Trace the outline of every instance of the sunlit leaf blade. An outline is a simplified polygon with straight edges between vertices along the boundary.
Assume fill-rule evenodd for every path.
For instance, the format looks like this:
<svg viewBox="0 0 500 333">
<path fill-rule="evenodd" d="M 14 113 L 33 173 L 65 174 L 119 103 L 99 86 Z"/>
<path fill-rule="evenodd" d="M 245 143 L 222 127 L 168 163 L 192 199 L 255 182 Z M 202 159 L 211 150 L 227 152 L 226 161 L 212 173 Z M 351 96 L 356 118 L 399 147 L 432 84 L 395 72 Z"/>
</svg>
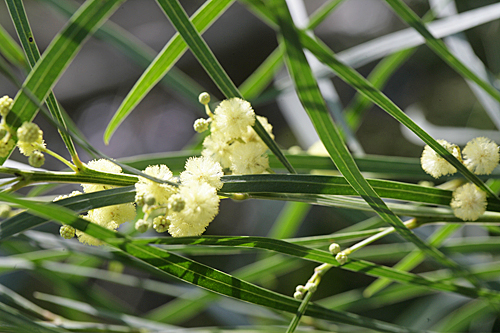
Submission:
<svg viewBox="0 0 500 333">
<path fill-rule="evenodd" d="M 293 298 L 276 293 L 241 280 L 235 277 L 186 258 L 174 254 L 158 248 L 147 245 L 134 244 L 129 238 L 78 217 L 70 210 L 51 204 L 42 204 L 17 198 L 12 195 L 0 193 L 0 200 L 17 204 L 25 207 L 35 214 L 45 218 L 54 219 L 62 223 L 70 225 L 121 250 L 131 256 L 170 276 L 226 296 L 287 312 L 295 313 L 300 303 Z M 366 318 L 353 314 L 333 311 L 310 303 L 305 314 L 310 316 L 383 331 L 391 332 L 412 331 L 399 326 Z"/>
<path fill-rule="evenodd" d="M 410 271 L 421 263 L 425 258 L 425 257 L 421 251 L 415 250 L 394 266 L 392 266 L 396 269 L 406 271 Z M 455 225 L 446 225 L 439 229 L 430 237 L 429 242 L 431 246 L 439 247 L 448 237 L 461 227 L 461 226 L 457 224 Z M 369 297 L 389 285 L 390 281 L 386 279 L 378 279 L 372 283 L 364 290 L 363 294 L 367 297 Z"/>
<path fill-rule="evenodd" d="M 110 43 L 138 64 L 146 68 L 151 64 L 157 53 L 153 49 L 126 30 L 111 21 L 107 21 L 94 33 L 94 37 L 101 39 Z M 173 66 L 160 82 L 170 89 L 172 89 L 179 93 L 189 101 L 199 106 L 198 98 L 199 92 L 204 89 L 198 83 Z M 54 7 L 60 13 L 70 18 L 77 9 L 77 4 L 67 0 L 43 0 Z"/>
<path fill-rule="evenodd" d="M 25 53 L 28 60 L 29 66 L 32 69 L 40 58 L 40 53 L 36 44 L 23 4 L 21 0 L 6 0 L 7 5 L 14 24 Z M 53 92 L 50 92 L 46 102 L 52 117 L 62 126 L 66 128 L 65 120 L 60 109 Z M 72 140 L 68 133 L 59 130 L 59 132 L 70 154 L 73 158 L 77 158 L 76 150 Z"/>
<path fill-rule="evenodd" d="M 393 227 L 406 240 L 413 243 L 429 256 L 441 264 L 468 278 L 472 283 L 477 284 L 476 279 L 469 274 L 466 270 L 448 258 L 435 248 L 430 246 L 424 242 L 405 226 L 401 220 L 391 211 L 361 174 L 331 118 L 318 86 L 303 52 L 301 44 L 286 4 L 285 0 L 275 0 L 272 11 L 276 17 L 282 35 L 281 42 L 286 50 L 286 61 L 288 70 L 296 87 L 297 93 L 316 130 L 332 159 L 347 181 L 354 189 L 371 207 L 382 219 Z M 443 147 L 438 145 L 446 151 Z"/>
<path fill-rule="evenodd" d="M 45 100 L 53 86 L 79 50 L 86 39 L 117 7 L 123 0 L 111 0 L 107 1 L 89 0 L 78 10 L 68 24 L 53 40 L 26 79 L 23 85 L 25 89 L 31 92 L 33 96 L 37 98 L 41 101 Z M 14 128 L 18 128 L 24 121 L 28 121 L 34 118 L 38 109 L 37 105 L 31 101 L 30 96 L 22 90 L 16 95 L 12 109 L 7 118 L 7 123 Z M 2 164 L 6 158 L 1 158 L 0 161 Z"/>
<path fill-rule="evenodd" d="M 104 135 L 104 141 L 107 143 L 118 127 L 146 95 L 175 64 L 187 49 L 186 43 L 178 32 L 176 33 L 160 52 L 139 79 L 127 95 L 108 125 Z M 192 24 L 196 30 L 202 32 L 209 28 L 226 9 L 235 1 L 233 0 L 212 0 L 207 2 L 192 16 Z M 198 94 L 203 92 L 199 90 Z"/>
<path fill-rule="evenodd" d="M 428 145 L 454 166 L 461 174 L 495 199 L 500 201 L 497 195 L 488 187 L 474 174 L 470 171 L 457 159 L 443 147 L 432 137 L 422 129 L 386 96 L 371 84 L 371 83 L 350 67 L 341 62 L 335 54 L 323 43 L 317 39 L 310 36 L 301 30 L 297 30 L 300 41 L 298 45 L 307 49 L 311 52 L 323 63 L 334 71 L 339 77 L 373 102 L 413 132 Z M 276 20 L 271 12 L 257 0 L 243 0 L 246 2 L 256 6 L 252 7 L 276 25 Z"/>
<path fill-rule="evenodd" d="M 158 2 L 171 22 L 205 70 L 226 97 L 229 98 L 235 97 L 244 98 L 241 94 L 221 65 L 188 17 L 178 0 L 158 0 Z M 253 128 L 259 136 L 278 159 L 280 160 L 290 173 L 296 173 L 292 166 L 281 151 L 274 140 L 272 139 L 258 119 L 254 123 Z"/>
<path fill-rule="evenodd" d="M 105 206 L 133 202 L 135 199 L 135 187 L 129 186 L 130 187 L 125 187 L 90 193 L 80 195 L 64 199 L 57 201 L 57 205 L 63 206 L 76 212 L 84 212 L 88 210 Z M 1 222 L 0 223 L 0 241 L 20 232 L 24 231 L 39 225 L 47 221 L 47 219 L 33 215 L 28 212 L 23 212 Z M 53 217 L 56 221 L 57 217 Z"/>
<path fill-rule="evenodd" d="M 2 55 L 10 62 L 14 65 L 21 68 L 26 68 L 27 64 L 23 53 L 21 49 L 18 45 L 5 29 L 0 24 L 0 54 Z"/>
<path fill-rule="evenodd" d="M 18 310 L 3 303 L 0 303 L 0 329 L 4 332 L 29 332 L 52 333 L 57 333 L 68 332 L 62 329 L 45 327 L 45 326 L 38 323 L 31 318 L 24 315 Z"/>
<path fill-rule="evenodd" d="M 421 19 L 403 2 L 400 0 L 385 0 L 397 14 L 402 19 L 422 35 L 425 39 L 428 46 L 439 56 L 457 71 L 461 76 L 474 82 L 483 89 L 495 99 L 500 102 L 500 92 L 494 87 L 483 80 L 464 64 L 454 56 L 443 42 L 435 38 L 429 30 L 425 26 Z"/>
</svg>

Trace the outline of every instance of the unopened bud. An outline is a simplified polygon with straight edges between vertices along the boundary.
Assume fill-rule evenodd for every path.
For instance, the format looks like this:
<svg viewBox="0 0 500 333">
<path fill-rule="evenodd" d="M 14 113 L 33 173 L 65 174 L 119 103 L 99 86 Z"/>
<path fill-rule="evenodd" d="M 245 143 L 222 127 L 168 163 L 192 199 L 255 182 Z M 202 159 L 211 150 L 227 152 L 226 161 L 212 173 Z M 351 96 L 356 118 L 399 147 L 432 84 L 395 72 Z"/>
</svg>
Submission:
<svg viewBox="0 0 500 333">
<path fill-rule="evenodd" d="M 203 105 L 207 105 L 210 101 L 210 95 L 206 92 L 204 92 L 199 95 L 199 102 Z"/>
</svg>

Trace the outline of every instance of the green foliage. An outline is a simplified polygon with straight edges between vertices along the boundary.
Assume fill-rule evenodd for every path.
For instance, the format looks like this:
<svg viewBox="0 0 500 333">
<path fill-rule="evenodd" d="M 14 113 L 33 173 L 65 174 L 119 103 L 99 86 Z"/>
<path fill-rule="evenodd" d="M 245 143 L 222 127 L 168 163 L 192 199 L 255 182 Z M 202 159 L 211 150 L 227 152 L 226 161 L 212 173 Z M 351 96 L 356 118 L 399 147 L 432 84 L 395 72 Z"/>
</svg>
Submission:
<svg viewBox="0 0 500 333">
<path fill-rule="evenodd" d="M 62 14 L 67 22 L 41 54 L 22 0 L 5 0 L 21 47 L 8 32 L 8 26 L 0 25 L 0 71 L 18 89 L 11 108 L 0 124 L 10 139 L 17 140 L 16 129 L 42 111 L 56 127 L 72 159 L 68 161 L 51 150 L 52 139 L 38 149 L 58 159 L 71 169 L 61 171 L 33 170 L 6 163 L 13 149 L 8 149 L 0 167 L 2 175 L 0 201 L 12 207 L 1 206 L 0 239 L 0 277 L 16 273 L 37 283 L 20 280 L 10 289 L 0 284 L 0 329 L 6 332 L 131 332 L 192 331 L 183 328 L 189 319 L 198 318 L 196 325 L 215 332 L 275 332 L 371 330 L 387 332 L 452 331 L 474 331 L 479 322 L 496 321 L 500 292 L 495 282 L 500 275 L 498 235 L 500 221 L 499 172 L 478 176 L 469 170 L 463 161 L 440 144 L 425 128 L 413 120 L 382 90 L 399 69 L 416 55 L 422 42 L 455 71 L 460 79 L 476 83 L 497 105 L 500 100 L 498 89 L 482 77 L 435 36 L 427 22 L 441 14 L 430 10 L 423 20 L 401 0 L 386 0 L 388 7 L 411 28 L 417 42 L 394 41 L 389 49 L 381 37 L 338 54 L 313 34 L 341 6 L 342 0 L 327 1 L 311 15 L 307 24 L 298 24 L 286 0 L 208 0 L 189 17 L 179 0 L 157 0 L 157 9 L 176 31 L 159 53 L 109 19 L 125 0 L 86 0 L 82 5 L 62 0 L 47 0 L 39 3 Z M 207 88 L 174 66 L 189 49 L 221 97 L 251 100 L 257 115 L 262 104 L 271 105 L 293 88 L 325 149 L 321 154 L 280 147 L 282 132 L 270 133 L 261 117 L 249 131 L 272 152 L 266 174 L 232 175 L 228 166 L 217 177 L 220 186 L 210 185 L 222 212 L 205 235 L 177 237 L 153 234 L 140 235 L 141 226 L 163 232 L 172 226 L 188 204 L 180 189 L 189 189 L 189 195 L 197 196 L 183 170 L 189 158 L 202 155 L 203 134 L 194 139 L 188 150 L 131 156 L 110 162 L 105 169 L 94 170 L 79 159 L 77 145 L 96 156 L 107 157 L 85 139 L 51 92 L 91 35 L 128 57 L 145 71 L 125 95 L 104 132 L 105 144 L 157 84 L 182 95 L 198 113 L 214 123 L 213 100 L 203 112 L 197 96 Z M 339 124 L 344 123 L 361 136 L 363 120 L 373 103 L 410 131 L 459 171 L 436 185 L 417 182 L 434 180 L 422 170 L 419 158 L 352 154 Z M 238 86 L 202 35 L 218 23 L 230 8 L 242 5 L 275 31 L 279 46 Z M 476 221 L 462 221 L 450 206 L 456 188 L 469 181 L 488 194 L 485 211 Z M 321 88 L 325 78 L 318 74 L 304 50 L 356 92 L 340 119 L 331 116 L 329 107 L 332 97 Z M 441 23 L 440 37 L 485 23 L 484 11 L 489 11 L 489 20 L 500 19 L 500 6 L 494 4 L 471 10 Z M 147 309 L 132 308 L 125 292 L 113 294 L 107 283 L 152 297 Z M 53 187 L 64 184 L 83 184 L 86 192 L 51 202 Z M 167 189 L 176 193 L 159 203 L 158 197 L 142 195 L 143 187 Z M 365 79 L 354 67 L 379 58 L 385 56 Z M 279 89 L 268 86 L 284 65 L 290 77 Z M 120 214 L 133 207 L 138 215 L 117 230 Z M 101 244 L 95 247 L 60 238 L 57 229 L 62 225 L 70 238 L 74 232 L 82 243 Z M 166 164 L 174 176 L 144 171 L 148 166 Z M 487 237 L 465 237 L 458 234 L 472 224 Z M 317 220 L 322 234 L 309 236 L 302 232 Z M 240 220 L 257 223 L 234 234 L 228 226 L 239 225 Z M 419 313 L 440 306 L 432 322 L 426 322 Z M 259 208 L 250 214 L 233 202 L 242 200 Z M 245 141 L 243 135 L 227 144 L 234 147 Z M 208 198 L 189 214 L 200 214 Z M 21 194 L 26 186 L 34 186 L 30 195 Z M 112 216 L 103 224 L 94 216 Z M 26 73 L 22 84 L 17 81 L 18 73 Z M 356 58 L 356 54 L 365 54 L 366 60 Z M 167 297 L 154 300 L 152 294 Z M 446 224 L 432 230 L 434 224 Z"/>
</svg>

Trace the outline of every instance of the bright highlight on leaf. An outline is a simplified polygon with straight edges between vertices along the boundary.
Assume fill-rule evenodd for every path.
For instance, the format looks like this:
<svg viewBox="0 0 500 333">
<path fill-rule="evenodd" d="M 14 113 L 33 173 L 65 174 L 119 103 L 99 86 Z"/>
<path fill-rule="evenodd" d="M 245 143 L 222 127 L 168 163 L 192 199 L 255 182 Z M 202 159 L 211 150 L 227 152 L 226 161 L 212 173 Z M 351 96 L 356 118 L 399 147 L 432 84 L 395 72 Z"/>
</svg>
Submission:
<svg viewBox="0 0 500 333">
<path fill-rule="evenodd" d="M 208 0 L 198 9 L 177 0 L 146 1 L 139 6 L 121 0 L 72 2 L 53 0 L 36 4 L 47 19 L 30 27 L 34 7 L 21 0 L 5 0 L 18 39 L 0 25 L 0 72 L 12 82 L 0 86 L 18 89 L 13 99 L 0 91 L 0 173 L 0 252 L 0 277 L 23 270 L 15 292 L 0 285 L 0 293 L 10 304 L 0 303 L 0 323 L 11 331 L 68 331 L 158 332 L 179 330 L 195 316 L 204 330 L 261 331 L 281 331 L 288 322 L 287 333 L 307 331 L 368 331 L 395 332 L 497 330 L 496 310 L 500 295 L 493 282 L 500 276 L 493 255 L 499 251 L 500 209 L 498 170 L 500 151 L 491 128 L 500 122 L 500 94 L 492 82 L 497 71 L 490 55 L 497 32 L 490 23 L 500 18 L 500 4 L 484 5 L 458 13 L 452 1 L 436 0 L 421 20 L 402 0 L 366 3 L 363 8 L 341 0 L 327 1 L 313 12 L 310 2 L 277 0 L 223 0 Z M 104 143 L 160 80 L 165 91 L 156 91 L 142 106 L 145 111 L 114 144 L 101 153 L 95 140 L 118 92 L 124 97 L 104 132 Z M 55 12 L 68 20 L 40 55 L 35 37 L 42 37 Z M 410 110 L 403 111 L 397 103 L 414 104 L 446 125 L 417 125 Z M 327 45 L 342 46 L 323 33 L 329 29 L 348 34 L 354 46 L 337 54 Z M 425 142 L 421 152 L 398 135 L 401 124 Z M 412 28 L 393 33 L 392 20 L 376 21 L 391 10 Z M 126 79 L 132 77 L 122 55 L 140 68 L 147 68 L 133 86 Z M 112 52 L 111 66 L 98 66 L 95 45 Z M 445 63 L 430 63 L 417 48 L 425 42 Z M 458 73 L 449 89 L 446 75 L 428 76 L 449 65 Z M 384 60 L 360 74 L 353 68 L 388 55 Z M 483 45 L 488 63 L 482 64 L 470 46 Z M 169 20 L 173 33 L 152 28 Z M 121 78 L 115 83 L 106 81 L 119 66 Z M 174 67 L 188 47 L 192 56 Z M 457 294 L 464 302 L 456 307 L 442 307 L 454 303 Z M 379 116 L 381 110 L 395 118 L 392 122 Z M 485 29 L 472 29 L 462 36 L 455 34 L 483 24 Z M 339 79 L 355 90 L 346 94 Z M 331 13 L 336 12 L 347 20 L 332 20 Z M 470 91 L 455 82 L 467 79 Z M 79 82 L 77 95 L 71 91 L 72 82 Z M 33 305 L 32 296 L 45 302 Z M 145 15 L 148 29 L 140 28 Z M 433 312 L 430 320 L 419 315 Z M 203 34 L 213 23 L 215 31 Z M 45 13 L 45 4 L 56 10 Z M 461 138 L 478 136 L 467 143 Z M 370 155 L 374 150 L 387 156 Z M 191 66 L 192 58 L 202 66 Z M 332 71 L 338 78 L 325 77 Z M 417 68 L 419 75 L 407 75 Z M 374 103 L 380 110 L 368 110 Z M 435 140 L 435 133 L 447 140 Z M 46 118 L 35 117 L 40 110 Z"/>
</svg>

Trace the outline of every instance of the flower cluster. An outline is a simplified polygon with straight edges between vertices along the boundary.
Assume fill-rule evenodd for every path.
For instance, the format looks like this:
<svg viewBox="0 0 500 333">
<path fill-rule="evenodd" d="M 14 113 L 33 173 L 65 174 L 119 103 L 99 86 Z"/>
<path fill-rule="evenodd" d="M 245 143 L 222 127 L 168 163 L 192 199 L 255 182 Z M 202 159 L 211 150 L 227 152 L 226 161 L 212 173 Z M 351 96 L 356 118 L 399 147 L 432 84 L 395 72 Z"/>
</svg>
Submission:
<svg viewBox="0 0 500 333">
<path fill-rule="evenodd" d="M 212 114 L 208 106 L 211 97 L 206 93 L 202 93 L 199 99 L 205 106 L 209 119 L 197 119 L 194 124 L 195 130 L 202 132 L 209 129 L 210 133 L 203 142 L 204 149 L 201 157 L 191 157 L 186 161 L 185 168 L 178 180 L 166 165 L 152 165 L 143 170 L 144 176 L 140 176 L 135 186 L 136 190 L 135 204 L 142 207 L 144 216 L 135 222 L 135 229 L 140 232 L 144 232 L 151 228 L 160 233 L 167 231 L 174 237 L 200 236 L 218 213 L 220 200 L 217 192 L 223 185 L 221 178 L 225 171 L 234 174 L 254 174 L 266 172 L 269 168 L 266 145 L 252 128 L 257 118 L 272 138 L 272 127 L 265 117 L 256 116 L 250 104 L 242 99 L 234 98 L 222 101 Z M 90 210 L 83 218 L 111 230 L 116 230 L 120 224 L 135 218 L 135 205 L 130 203 L 106 207 Z M 32 148 L 29 143 L 41 144 L 41 132 L 31 124 L 25 124 L 17 137 L 24 142 L 23 151 L 27 152 Z M 100 241 L 69 226 L 64 226 L 60 229 L 61 237 L 72 238 L 75 234 L 81 242 L 91 245 L 101 245 Z M 122 173 L 121 168 L 107 159 L 89 162 L 88 167 L 95 170 L 114 173 Z M 81 184 L 85 193 L 100 191 L 112 188 L 114 186 L 98 184 Z"/>
<path fill-rule="evenodd" d="M 195 121 L 194 126 L 195 130 L 200 133 L 209 129 L 211 133 L 204 139 L 202 155 L 211 158 L 220 163 L 224 170 L 233 174 L 256 174 L 265 173 L 269 168 L 269 164 L 268 157 L 266 153 L 267 147 L 252 127 L 257 119 L 273 139 L 272 128 L 266 117 L 256 116 L 249 102 L 238 98 L 233 98 L 222 101 L 212 113 L 208 107 L 209 95 L 205 93 L 200 96 L 200 102 L 206 105 L 207 114 L 211 118 L 207 119 L 202 118 Z"/>
<path fill-rule="evenodd" d="M 221 179 L 223 173 L 221 165 L 208 157 L 203 156 L 188 159 L 185 166 L 185 170 L 180 174 L 181 185 L 177 187 L 166 183 L 161 183 L 142 177 L 136 184 L 136 202 L 143 206 L 144 218 L 137 221 L 136 229 L 144 233 L 151 226 L 158 232 L 168 231 L 173 237 L 196 236 L 201 235 L 217 214 L 220 200 L 216 192 L 223 186 Z M 171 172 L 166 165 L 156 165 L 145 168 L 144 173 L 161 181 L 176 182 Z"/>
<path fill-rule="evenodd" d="M 500 157 L 499 148 L 497 144 L 488 138 L 483 137 L 479 137 L 469 141 L 461 153 L 459 148 L 455 145 L 451 144 L 444 140 L 437 141 L 467 167 L 472 172 L 478 175 L 486 175 L 491 173 L 499 163 Z M 468 183 L 456 189 L 453 193 L 453 197 L 450 204 L 456 216 L 465 221 L 475 221 L 485 212 L 487 204 L 486 198 L 486 194 L 472 183 Z M 422 153 L 421 162 L 423 170 L 434 177 L 437 178 L 443 175 L 454 174 L 457 170 L 453 166 L 431 148 L 426 145 Z"/>
<path fill-rule="evenodd" d="M 135 205 L 131 203 L 108 206 L 89 210 L 86 215 L 81 216 L 81 217 L 108 229 L 114 231 L 122 224 L 128 221 L 135 219 L 136 213 Z M 102 245 L 101 241 L 81 231 L 75 230 L 69 226 L 65 225 L 60 228 L 60 235 L 66 239 L 72 238 L 76 235 L 79 241 L 85 244 L 97 246 Z M 123 169 L 110 161 L 104 159 L 90 161 L 87 165 L 88 168 L 99 171 L 114 173 L 121 173 Z M 113 188 L 116 186 L 96 184 L 81 184 L 85 193 L 90 193 Z M 68 196 L 61 196 L 55 199 L 55 201 L 68 197 L 82 194 L 81 192 L 75 191 Z"/>
<path fill-rule="evenodd" d="M 13 100 L 7 96 L 3 96 L 0 100 L 0 114 L 2 117 L 0 124 L 0 157 L 5 157 L 9 154 L 16 144 L 13 137 L 15 133 L 18 139 L 17 146 L 22 154 L 29 157 L 29 165 L 36 167 L 40 167 L 45 163 L 45 158 L 42 152 L 46 146 L 43 137 L 43 133 L 36 123 L 29 122 L 25 122 L 15 131 L 12 130 L 10 126 L 8 126 L 5 120 L 13 104 Z"/>
</svg>

